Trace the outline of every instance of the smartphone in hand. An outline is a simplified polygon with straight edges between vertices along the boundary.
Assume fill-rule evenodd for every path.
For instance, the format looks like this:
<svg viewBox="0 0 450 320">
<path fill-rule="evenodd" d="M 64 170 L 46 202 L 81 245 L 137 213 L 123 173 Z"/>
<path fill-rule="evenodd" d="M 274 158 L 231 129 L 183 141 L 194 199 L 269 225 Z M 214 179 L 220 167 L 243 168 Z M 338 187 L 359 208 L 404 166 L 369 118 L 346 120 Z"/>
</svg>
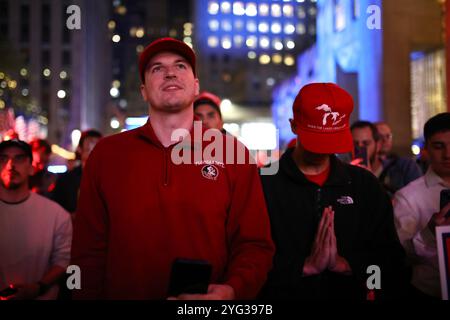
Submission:
<svg viewBox="0 0 450 320">
<path fill-rule="evenodd" d="M 440 210 L 442 210 L 449 202 L 450 204 L 450 189 L 443 189 L 445 190 L 441 190 L 440 197 Z M 445 214 L 445 218 L 449 218 L 450 216 L 450 210 Z"/>
<path fill-rule="evenodd" d="M 367 168 L 368 164 L 367 147 L 364 146 L 360 147 L 355 145 L 354 154 L 354 159 L 362 159 L 362 162 L 361 160 L 360 164 L 366 166 Z"/>
<path fill-rule="evenodd" d="M 202 260 L 194 260 L 177 258 L 172 265 L 169 287 L 168 294 L 170 296 L 177 296 L 183 293 L 192 294 L 205 294 L 207 293 L 213 266 L 209 262 Z"/>
<path fill-rule="evenodd" d="M 5 298 L 10 296 L 16 293 L 17 293 L 17 289 L 9 287 L 6 288 L 0 291 L 0 297 Z"/>
</svg>

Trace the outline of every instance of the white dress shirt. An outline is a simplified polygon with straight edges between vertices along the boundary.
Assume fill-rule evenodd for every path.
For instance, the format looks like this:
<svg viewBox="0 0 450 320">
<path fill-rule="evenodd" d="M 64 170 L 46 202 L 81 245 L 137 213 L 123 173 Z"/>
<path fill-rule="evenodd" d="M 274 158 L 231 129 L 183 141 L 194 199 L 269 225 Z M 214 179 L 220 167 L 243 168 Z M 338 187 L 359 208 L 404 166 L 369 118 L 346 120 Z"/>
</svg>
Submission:
<svg viewBox="0 0 450 320">
<path fill-rule="evenodd" d="M 408 259 L 412 266 L 412 285 L 427 294 L 437 297 L 441 296 L 439 271 L 436 242 L 436 238 L 427 226 L 433 214 L 440 211 L 440 191 L 450 187 L 430 167 L 425 175 L 410 183 L 395 194 L 394 199 L 394 215 L 396 228 L 400 241 L 405 249 Z"/>
</svg>

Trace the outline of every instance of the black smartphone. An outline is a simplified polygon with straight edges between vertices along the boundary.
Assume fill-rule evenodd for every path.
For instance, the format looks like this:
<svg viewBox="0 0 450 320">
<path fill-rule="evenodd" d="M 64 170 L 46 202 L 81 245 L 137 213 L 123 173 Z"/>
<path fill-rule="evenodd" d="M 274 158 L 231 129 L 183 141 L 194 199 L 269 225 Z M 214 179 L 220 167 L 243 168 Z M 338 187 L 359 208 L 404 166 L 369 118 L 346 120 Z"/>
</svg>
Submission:
<svg viewBox="0 0 450 320">
<path fill-rule="evenodd" d="M 17 289 L 9 287 L 6 288 L 0 291 L 0 297 L 5 297 L 5 298 L 10 296 L 16 293 L 17 291 Z"/>
<path fill-rule="evenodd" d="M 174 261 L 172 265 L 170 280 L 168 294 L 170 296 L 177 296 L 183 293 L 192 294 L 205 294 L 207 293 L 212 271 L 212 265 L 208 261 L 177 258 Z"/>
<path fill-rule="evenodd" d="M 441 190 L 440 195 L 440 208 L 442 211 L 442 208 L 446 206 L 449 202 L 450 204 L 450 189 L 443 189 L 445 190 Z M 450 210 L 445 214 L 445 218 L 449 218 L 450 216 Z"/>
<path fill-rule="evenodd" d="M 368 166 L 368 160 L 367 151 L 367 147 L 363 146 L 362 147 L 356 146 L 355 145 L 354 154 L 354 159 L 362 159 L 362 161 L 360 163 L 361 165 Z"/>
</svg>

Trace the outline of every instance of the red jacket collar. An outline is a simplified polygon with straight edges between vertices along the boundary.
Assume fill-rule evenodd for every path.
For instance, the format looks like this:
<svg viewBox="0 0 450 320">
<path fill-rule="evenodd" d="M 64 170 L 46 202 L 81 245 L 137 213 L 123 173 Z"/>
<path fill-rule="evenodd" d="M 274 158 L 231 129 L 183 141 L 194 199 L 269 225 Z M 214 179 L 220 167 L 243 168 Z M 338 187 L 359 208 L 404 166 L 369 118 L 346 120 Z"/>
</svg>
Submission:
<svg viewBox="0 0 450 320">
<path fill-rule="evenodd" d="M 149 118 L 145 125 L 141 126 L 138 130 L 139 135 L 151 143 L 160 148 L 164 148 L 164 147 L 159 140 L 156 135 L 152 126 Z M 195 132 L 195 122 L 201 121 L 200 118 L 194 115 L 194 121 L 191 127 L 189 134 L 182 142 L 187 144 L 191 144 L 192 148 L 196 145 L 202 145 L 202 140 L 203 134 L 207 129 L 202 123 L 201 131 L 201 135 L 198 134 L 198 132 Z M 172 144 L 169 148 L 179 143 L 179 142 Z M 190 141 L 194 139 L 194 143 L 192 145 Z"/>
</svg>

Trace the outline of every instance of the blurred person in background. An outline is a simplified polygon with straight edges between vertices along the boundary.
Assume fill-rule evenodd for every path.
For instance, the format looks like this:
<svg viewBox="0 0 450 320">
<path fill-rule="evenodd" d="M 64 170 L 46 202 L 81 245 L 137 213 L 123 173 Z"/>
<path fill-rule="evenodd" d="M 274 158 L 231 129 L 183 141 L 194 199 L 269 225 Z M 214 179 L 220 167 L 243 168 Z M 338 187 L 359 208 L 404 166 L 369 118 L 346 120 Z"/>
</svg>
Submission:
<svg viewBox="0 0 450 320">
<path fill-rule="evenodd" d="M 194 102 L 194 113 L 202 122 L 208 129 L 212 128 L 222 131 L 222 133 L 226 134 L 226 132 L 223 128 L 223 121 L 221 112 L 220 107 L 221 102 L 220 98 L 210 92 L 204 91 L 197 96 Z"/>
<path fill-rule="evenodd" d="M 420 177 L 422 173 L 418 165 L 411 159 L 396 156 L 391 153 L 392 143 L 392 133 L 386 128 L 390 128 L 385 124 L 380 125 L 383 131 L 382 136 L 378 131 L 377 126 L 368 121 L 358 121 L 352 124 L 351 128 L 354 144 L 360 148 L 366 148 L 369 162 L 367 167 L 378 179 L 392 199 L 395 192 L 409 183 Z"/>
<path fill-rule="evenodd" d="M 77 207 L 81 178 L 83 169 L 90 154 L 99 140 L 103 137 L 99 131 L 91 129 L 82 132 L 76 152 L 77 156 L 80 160 L 81 164 L 70 171 L 60 176 L 56 182 L 55 187 L 51 195 L 51 198 L 62 206 L 67 211 L 72 214 L 72 218 L 75 218 L 75 212 Z"/>
<path fill-rule="evenodd" d="M 52 153 L 50 144 L 46 140 L 42 139 L 35 139 L 30 142 L 31 149 L 32 147 L 33 160 L 32 165 L 33 163 L 34 172 L 29 181 L 31 191 L 35 192 L 48 198 L 50 198 L 52 190 L 55 186 L 57 175 L 53 173 L 48 171 L 48 167 L 51 154 Z"/>
</svg>

